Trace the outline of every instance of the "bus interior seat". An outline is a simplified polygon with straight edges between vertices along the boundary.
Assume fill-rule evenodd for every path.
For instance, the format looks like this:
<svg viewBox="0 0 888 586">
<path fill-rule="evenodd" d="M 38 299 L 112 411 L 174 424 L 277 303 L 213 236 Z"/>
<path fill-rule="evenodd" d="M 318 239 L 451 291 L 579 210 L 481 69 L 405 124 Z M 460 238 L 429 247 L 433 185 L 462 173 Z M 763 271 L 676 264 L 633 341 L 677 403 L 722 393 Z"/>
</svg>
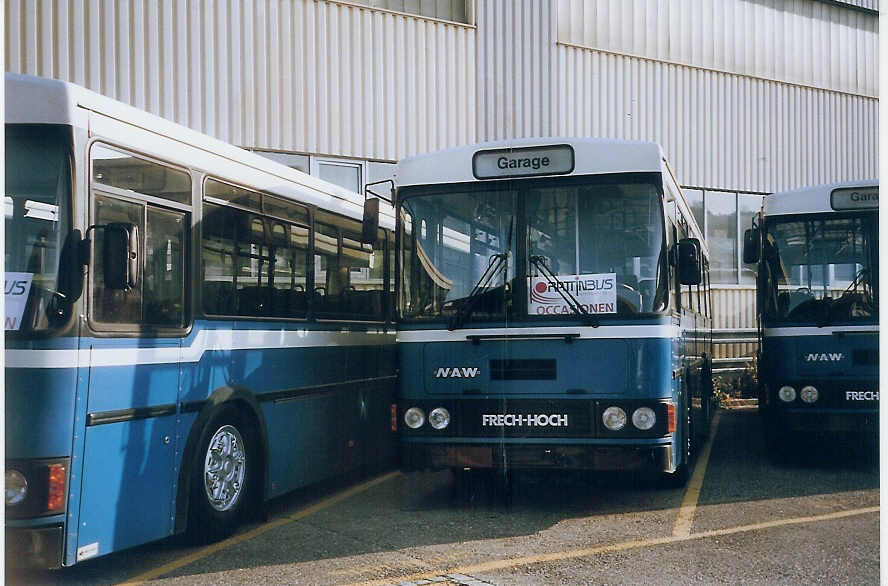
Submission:
<svg viewBox="0 0 888 586">
<path fill-rule="evenodd" d="M 205 313 L 222 315 L 229 314 L 233 314 L 235 310 L 234 304 L 233 285 L 229 282 L 204 282 L 202 294 L 203 298 L 203 308 Z"/>
<path fill-rule="evenodd" d="M 266 311 L 268 295 L 268 289 L 256 286 L 250 286 L 239 289 L 237 295 L 238 309 L 237 313 L 240 315 L 265 315 Z"/>
</svg>

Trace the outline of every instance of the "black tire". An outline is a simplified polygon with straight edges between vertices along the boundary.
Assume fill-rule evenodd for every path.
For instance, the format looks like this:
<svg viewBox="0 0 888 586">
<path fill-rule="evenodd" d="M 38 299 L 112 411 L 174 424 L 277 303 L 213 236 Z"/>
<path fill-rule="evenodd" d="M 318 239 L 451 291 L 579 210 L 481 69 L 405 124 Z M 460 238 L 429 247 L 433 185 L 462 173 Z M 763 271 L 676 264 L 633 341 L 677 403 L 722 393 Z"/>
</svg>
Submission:
<svg viewBox="0 0 888 586">
<path fill-rule="evenodd" d="M 478 500 L 484 485 L 484 480 L 482 471 L 471 469 L 466 469 L 456 467 L 451 468 L 452 478 L 452 500 L 457 504 L 463 504 L 472 503 Z"/>
<path fill-rule="evenodd" d="M 196 543 L 206 543 L 226 537 L 232 533 L 244 518 L 253 496 L 258 461 L 254 428 L 249 419 L 242 416 L 233 408 L 229 407 L 222 410 L 203 428 L 191 471 L 191 490 L 189 510 L 189 533 Z"/>
</svg>

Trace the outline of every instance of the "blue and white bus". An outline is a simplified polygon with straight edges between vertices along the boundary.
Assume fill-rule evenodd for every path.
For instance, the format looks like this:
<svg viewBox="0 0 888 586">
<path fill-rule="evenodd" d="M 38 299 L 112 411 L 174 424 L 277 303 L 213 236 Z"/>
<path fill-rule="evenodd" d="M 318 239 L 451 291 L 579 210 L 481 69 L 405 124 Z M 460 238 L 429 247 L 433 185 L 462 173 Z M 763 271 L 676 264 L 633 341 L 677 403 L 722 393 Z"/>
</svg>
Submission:
<svg viewBox="0 0 888 586">
<path fill-rule="evenodd" d="M 398 415 L 402 469 L 452 469 L 460 480 L 476 470 L 495 472 L 504 479 L 512 469 L 654 470 L 682 483 L 686 480 L 696 435 L 708 430 L 711 407 L 711 312 L 707 244 L 657 144 L 580 138 L 497 141 L 408 158 L 398 163 L 395 178 L 398 240 L 398 322 L 399 378 Z"/>
<path fill-rule="evenodd" d="M 874 435 L 878 425 L 879 397 L 878 372 L 879 341 L 878 314 L 879 271 L 878 208 L 878 181 L 870 180 L 816 186 L 766 196 L 761 213 L 744 236 L 744 262 L 757 264 L 757 307 L 760 340 L 759 363 L 759 409 L 764 417 L 765 436 L 771 448 L 791 453 L 793 432 L 862 432 Z"/>
<path fill-rule="evenodd" d="M 6 74 L 5 223 L 6 552 L 10 564 L 65 566 L 192 528 L 203 539 L 225 534 L 267 499 L 332 476 L 358 474 L 394 464 L 396 454 L 391 422 L 396 370 L 392 280 L 394 218 L 389 208 L 374 238 L 361 237 L 363 197 L 66 82 Z"/>
</svg>

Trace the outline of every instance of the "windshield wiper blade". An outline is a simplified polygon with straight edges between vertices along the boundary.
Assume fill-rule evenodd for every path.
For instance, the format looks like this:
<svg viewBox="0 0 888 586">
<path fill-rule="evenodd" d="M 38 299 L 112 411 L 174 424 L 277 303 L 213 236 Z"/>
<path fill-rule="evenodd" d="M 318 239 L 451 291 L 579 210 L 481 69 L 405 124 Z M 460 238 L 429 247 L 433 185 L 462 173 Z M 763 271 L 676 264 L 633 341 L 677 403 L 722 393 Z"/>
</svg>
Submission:
<svg viewBox="0 0 888 586">
<path fill-rule="evenodd" d="M 448 330 L 452 330 L 462 327 L 466 319 L 470 316 L 472 309 L 483 290 L 487 289 L 492 281 L 502 269 L 508 265 L 508 261 L 509 251 L 495 254 L 490 256 L 488 266 L 475 285 L 469 295 L 462 299 L 448 325 Z"/>
<path fill-rule="evenodd" d="M 590 314 L 589 312 L 566 287 L 564 283 L 553 273 L 546 263 L 545 258 L 539 255 L 530 255 L 529 260 L 540 272 L 548 282 L 561 296 L 572 311 L 586 318 L 591 318 L 593 326 L 598 327 L 599 323 L 599 319 L 597 315 Z"/>
</svg>

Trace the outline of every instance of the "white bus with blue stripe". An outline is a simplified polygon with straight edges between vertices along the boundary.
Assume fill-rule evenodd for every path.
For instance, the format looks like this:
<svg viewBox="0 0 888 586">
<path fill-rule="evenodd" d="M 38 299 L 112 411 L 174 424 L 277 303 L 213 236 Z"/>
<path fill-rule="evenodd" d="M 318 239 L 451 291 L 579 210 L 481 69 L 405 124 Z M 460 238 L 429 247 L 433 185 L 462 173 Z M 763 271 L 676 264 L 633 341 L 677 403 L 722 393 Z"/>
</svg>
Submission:
<svg viewBox="0 0 888 586">
<path fill-rule="evenodd" d="M 364 197 L 68 83 L 6 74 L 5 213 L 6 550 L 8 563 L 62 567 L 189 529 L 202 539 L 223 535 L 270 498 L 324 479 L 357 475 L 393 465 L 396 453 L 390 424 L 396 367 L 394 329 L 391 325 L 394 218 L 389 208 L 374 235 L 361 234 Z"/>
<path fill-rule="evenodd" d="M 757 310 L 760 327 L 759 376 L 759 408 L 764 417 L 766 438 L 771 446 L 788 454 L 801 447 L 791 436 L 824 432 L 875 435 L 878 425 L 879 397 L 878 370 L 879 342 L 878 294 L 879 290 L 878 183 L 875 179 L 814 186 L 767 196 L 752 228 L 745 233 L 744 262 L 757 265 Z"/>
<path fill-rule="evenodd" d="M 398 242 L 398 322 L 399 376 L 398 417 L 402 468 L 409 469 L 453 469 L 461 479 L 466 471 L 496 471 L 504 479 L 512 469 L 653 470 L 679 482 L 686 480 L 696 437 L 707 430 L 711 407 L 711 311 L 706 244 L 658 145 L 650 143 L 580 138 L 537 138 L 485 143 L 409 158 L 398 163 L 395 176 Z"/>
</svg>

